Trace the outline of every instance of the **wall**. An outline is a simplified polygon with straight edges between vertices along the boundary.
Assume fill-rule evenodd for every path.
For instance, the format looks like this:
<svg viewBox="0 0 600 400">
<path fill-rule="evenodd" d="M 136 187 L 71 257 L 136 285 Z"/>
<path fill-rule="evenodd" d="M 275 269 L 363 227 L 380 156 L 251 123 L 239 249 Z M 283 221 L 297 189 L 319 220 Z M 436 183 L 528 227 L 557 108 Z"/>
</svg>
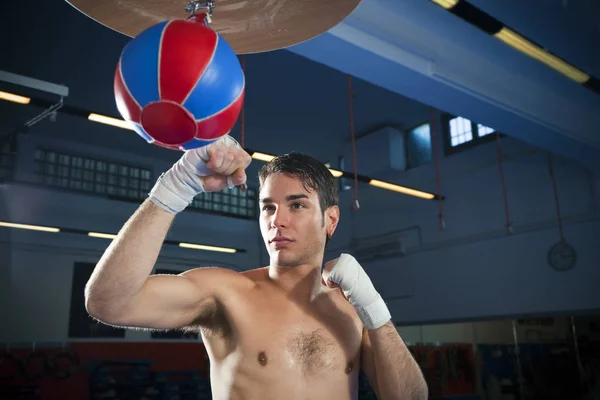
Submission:
<svg viewBox="0 0 600 400">
<path fill-rule="evenodd" d="M 331 257 L 341 251 L 353 251 L 346 245 L 351 236 L 366 237 L 392 231 L 406 230 L 407 256 L 365 263 L 372 279 L 383 291 L 396 321 L 402 325 L 458 321 L 488 317 L 499 318 L 517 315 L 564 312 L 599 308 L 600 296 L 596 288 L 600 273 L 597 267 L 600 254 L 597 244 L 600 231 L 598 195 L 599 179 L 577 164 L 554 157 L 553 161 L 566 240 L 576 248 L 578 260 L 574 270 L 558 273 L 547 264 L 547 252 L 559 239 L 556 208 L 548 166 L 547 154 L 510 138 L 503 138 L 501 145 L 509 211 L 514 233 L 509 236 L 506 231 L 504 206 L 495 142 L 487 143 L 440 159 L 442 193 L 446 198 L 443 204 L 444 231 L 438 227 L 438 204 L 366 187 L 359 187 L 361 210 L 355 214 L 350 211 L 351 191 L 344 194 L 346 219 L 332 244 Z M 437 191 L 434 165 L 427 165 L 402 173 L 388 174 L 387 178 L 407 186 Z"/>
<path fill-rule="evenodd" d="M 554 158 L 554 162 L 567 240 L 578 250 L 578 265 L 570 272 L 555 272 L 547 265 L 546 252 L 558 239 L 555 208 L 545 154 L 514 140 L 503 138 L 502 143 L 509 209 L 515 234 L 508 236 L 504 228 L 504 207 L 498 174 L 495 143 L 486 144 L 440 159 L 443 194 L 447 196 L 443 211 L 446 229 L 440 232 L 437 222 L 438 202 L 430 202 L 363 186 L 359 188 L 360 210 L 354 213 L 350 208 L 352 189 L 342 193 L 342 221 L 326 257 L 333 258 L 341 251 L 351 251 L 347 246 L 351 237 L 364 237 L 407 228 L 407 256 L 363 263 L 372 279 L 387 300 L 397 324 L 403 326 L 492 318 L 509 318 L 516 315 L 558 313 L 597 308 L 598 300 L 595 288 L 598 251 L 594 245 L 598 234 L 597 205 L 598 180 L 576 165 Z M 104 240 L 2 229 L 11 246 L 4 256 L 10 268 L 2 273 L 9 278 L 13 290 L 12 321 L 6 337 L 27 341 L 63 341 L 66 337 L 73 261 L 96 262 L 107 244 Z M 90 154 L 100 155 L 103 149 L 59 139 L 32 135 L 21 140 L 17 183 L 3 184 L 3 219 L 115 233 L 137 205 L 93 198 L 85 195 L 45 190 L 25 183 L 33 180 L 31 155 L 36 144 L 52 144 L 68 151 L 83 149 Z M 199 265 L 220 265 L 238 270 L 261 265 L 266 261 L 255 222 L 187 212 L 177 219 L 170 236 L 181 240 L 219 244 L 248 248 L 248 254 L 231 256 L 165 248 L 157 267 L 184 269 Z M 434 165 L 427 165 L 400 173 L 391 173 L 384 177 L 405 184 L 436 191 Z M 470 327 L 453 328 L 445 324 L 439 328 L 425 328 L 425 338 L 444 341 L 456 331 L 469 332 Z M 155 170 L 167 167 L 168 163 L 114 151 L 110 155 L 155 166 Z M 148 332 L 127 331 L 127 340 L 147 340 Z M 407 337 L 416 339 L 414 329 Z M 420 228 L 420 242 L 415 228 Z"/>
</svg>

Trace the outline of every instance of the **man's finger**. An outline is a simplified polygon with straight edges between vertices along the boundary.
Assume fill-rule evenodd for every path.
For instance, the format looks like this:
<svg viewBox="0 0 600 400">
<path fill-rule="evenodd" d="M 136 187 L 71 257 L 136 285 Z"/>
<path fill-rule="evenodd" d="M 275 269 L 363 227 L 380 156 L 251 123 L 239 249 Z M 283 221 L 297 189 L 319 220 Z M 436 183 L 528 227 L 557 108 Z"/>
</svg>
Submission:
<svg viewBox="0 0 600 400">
<path fill-rule="evenodd" d="M 223 161 L 218 171 L 215 172 L 228 176 L 232 174 L 235 169 L 235 155 L 230 152 L 226 151 L 225 153 L 224 151 Z"/>
<path fill-rule="evenodd" d="M 247 158 L 244 151 L 238 149 L 230 153 L 231 157 L 231 161 L 228 165 L 224 166 L 220 172 L 225 175 L 230 175 L 234 174 L 236 170 L 242 169 L 246 169 L 249 164 L 248 160 L 249 156 Z"/>
<path fill-rule="evenodd" d="M 218 172 L 221 167 L 223 163 L 223 153 L 220 149 L 212 147 L 209 151 L 210 160 L 206 164 L 208 168 L 212 170 L 214 172 Z"/>
<path fill-rule="evenodd" d="M 234 186 L 239 186 L 246 183 L 247 179 L 247 176 L 244 168 L 238 168 L 231 176 L 231 180 Z"/>
</svg>

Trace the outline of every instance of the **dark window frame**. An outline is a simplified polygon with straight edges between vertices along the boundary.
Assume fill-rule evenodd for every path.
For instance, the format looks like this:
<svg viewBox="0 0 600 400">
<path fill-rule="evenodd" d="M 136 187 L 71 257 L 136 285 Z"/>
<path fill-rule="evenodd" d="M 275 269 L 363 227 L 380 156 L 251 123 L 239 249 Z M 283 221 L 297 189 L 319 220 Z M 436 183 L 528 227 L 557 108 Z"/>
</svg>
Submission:
<svg viewBox="0 0 600 400">
<path fill-rule="evenodd" d="M 37 179 L 37 183 L 44 186 L 75 193 L 79 193 L 116 200 L 131 201 L 139 201 L 144 199 L 150 190 L 154 180 L 153 167 L 142 165 L 136 165 L 109 158 L 101 158 L 96 155 L 70 151 L 44 146 L 35 148 L 34 159 L 34 175 Z M 122 178 L 133 179 L 138 183 L 139 188 L 120 185 Z M 128 170 L 128 175 L 123 175 L 119 172 L 123 167 Z M 54 153 L 56 159 L 52 161 L 48 160 L 48 155 Z M 117 192 L 113 194 L 109 192 L 108 186 L 114 187 Z M 130 175 L 133 169 L 138 171 L 138 177 Z M 126 194 L 119 193 L 119 189 L 129 190 L 130 192 Z M 66 170 L 69 175 L 61 176 L 60 170 Z M 81 176 L 72 176 L 74 171 L 81 172 Z M 82 185 L 70 185 L 71 181 L 78 182 Z M 132 196 L 131 191 L 136 191 L 138 192 L 137 196 Z M 61 160 L 69 159 L 68 163 L 61 163 Z M 54 167 L 54 172 L 48 172 L 50 167 Z M 117 169 L 114 173 L 109 170 L 113 167 Z M 109 182 L 111 178 L 115 179 L 114 183 Z M 81 166 L 75 165 L 80 160 Z M 61 179 L 66 185 L 60 184 Z M 104 179 L 98 180 L 99 176 Z"/>
<path fill-rule="evenodd" d="M 34 175 L 38 178 L 37 183 L 44 186 L 75 193 L 85 194 L 97 197 L 103 197 L 113 200 L 138 203 L 146 198 L 157 178 L 152 166 L 128 164 L 118 160 L 72 151 L 59 150 L 51 147 L 44 146 L 36 148 L 34 156 Z M 245 192 L 241 192 L 239 188 L 222 190 L 218 192 L 204 193 L 197 195 L 186 211 L 199 212 L 241 219 L 254 219 L 257 215 L 257 189 L 250 188 Z M 114 186 L 108 183 L 109 176 L 118 178 L 123 177 L 117 172 L 122 167 L 139 170 L 139 177 L 126 176 L 130 179 L 135 179 L 137 187 L 132 189 L 128 185 L 121 187 L 119 183 L 115 183 L 117 193 L 109 193 L 107 189 L 101 190 L 96 187 Z M 83 159 L 82 164 L 93 164 L 93 168 L 80 167 L 72 164 L 74 159 Z M 101 173 L 106 175 L 107 182 L 96 182 L 96 175 Z M 127 189 L 131 191 L 137 191 L 137 196 L 132 195 L 132 192 L 124 195 L 118 193 L 119 189 Z M 81 183 L 81 187 L 71 187 L 70 182 L 71 178 Z M 73 170 L 83 171 L 81 178 L 71 176 Z M 59 160 L 64 156 L 69 157 L 69 164 L 60 164 Z M 65 167 L 68 171 L 68 176 L 60 177 L 60 169 Z M 46 157 L 49 153 L 54 153 L 57 158 L 53 161 L 48 161 Z M 50 173 L 44 172 L 47 165 L 54 166 L 55 172 Z M 96 166 L 99 162 L 106 166 L 106 170 L 100 172 Z M 116 166 L 117 174 L 109 174 L 108 167 Z M 83 179 L 83 174 L 89 171 L 93 179 Z M 85 189 L 83 184 L 92 186 Z M 59 184 L 61 179 L 66 185 Z M 42 159 L 38 158 L 41 152 Z"/>
</svg>

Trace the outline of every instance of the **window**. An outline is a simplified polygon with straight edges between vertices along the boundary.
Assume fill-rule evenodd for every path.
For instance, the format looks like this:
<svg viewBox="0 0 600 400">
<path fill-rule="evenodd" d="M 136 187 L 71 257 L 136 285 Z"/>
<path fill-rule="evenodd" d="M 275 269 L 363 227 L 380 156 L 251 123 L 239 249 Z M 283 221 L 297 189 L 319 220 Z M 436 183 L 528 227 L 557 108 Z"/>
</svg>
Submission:
<svg viewBox="0 0 600 400">
<path fill-rule="evenodd" d="M 408 167 L 413 168 L 430 163 L 432 160 L 432 150 L 430 129 L 430 125 L 427 123 L 418 126 L 410 130 L 407 137 L 407 149 Z"/>
<path fill-rule="evenodd" d="M 494 137 L 493 133 L 496 133 L 495 129 L 459 116 L 453 116 L 448 118 L 446 141 L 446 153 L 449 154 L 464 148 L 471 147 L 477 144 L 488 141 Z"/>
<path fill-rule="evenodd" d="M 35 173 L 40 183 L 51 186 L 85 192 L 92 194 L 108 196 L 112 198 L 135 201 L 141 201 L 145 199 L 155 182 L 150 169 L 138 166 L 128 165 L 43 149 L 37 149 L 35 155 Z M 246 218 L 252 218 L 256 216 L 256 199 L 257 195 L 255 189 L 249 189 L 244 193 L 238 187 L 211 193 L 202 193 L 195 197 L 188 210 L 205 211 L 216 214 Z"/>
<path fill-rule="evenodd" d="M 472 140 L 473 138 L 472 124 L 470 120 L 460 117 L 456 117 L 450 121 L 450 133 L 451 145 L 454 147 L 458 145 Z"/>
<path fill-rule="evenodd" d="M 218 192 L 206 193 L 201 193 L 195 197 L 193 201 L 188 208 L 192 210 L 203 211 L 207 211 L 216 214 L 246 218 L 254 218 L 257 214 L 257 193 L 255 189 L 248 188 L 244 193 L 238 186 L 231 189 L 228 188 Z"/>
<path fill-rule="evenodd" d="M 152 178 L 150 169 L 137 166 L 123 164 L 71 154 L 38 148 L 35 153 L 35 172 L 39 183 L 46 185 L 112 197 L 130 200 L 143 200 L 151 188 Z"/>
<path fill-rule="evenodd" d="M 481 137 L 485 136 L 494 132 L 494 129 L 487 127 L 481 124 L 478 124 L 478 133 L 479 137 Z"/>
</svg>

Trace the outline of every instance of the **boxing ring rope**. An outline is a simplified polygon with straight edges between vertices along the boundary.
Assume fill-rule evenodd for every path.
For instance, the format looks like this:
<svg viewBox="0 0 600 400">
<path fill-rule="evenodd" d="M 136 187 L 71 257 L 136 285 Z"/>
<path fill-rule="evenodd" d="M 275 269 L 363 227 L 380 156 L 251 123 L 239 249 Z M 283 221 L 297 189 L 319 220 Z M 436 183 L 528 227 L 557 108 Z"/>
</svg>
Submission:
<svg viewBox="0 0 600 400">
<path fill-rule="evenodd" d="M 553 165 L 551 153 L 548 153 L 548 170 L 553 186 L 553 190 L 555 201 L 556 210 L 559 229 L 560 241 L 565 243 L 565 238 L 562 219 L 559 200 L 558 191 Z"/>
<path fill-rule="evenodd" d="M 434 163 L 436 179 L 436 189 L 438 193 L 438 220 L 440 232 L 445 230 L 445 222 L 443 218 L 443 200 L 444 198 L 442 194 L 441 179 L 439 165 L 439 158 L 437 140 L 436 109 L 430 106 L 430 134 L 432 143 Z"/>
</svg>

